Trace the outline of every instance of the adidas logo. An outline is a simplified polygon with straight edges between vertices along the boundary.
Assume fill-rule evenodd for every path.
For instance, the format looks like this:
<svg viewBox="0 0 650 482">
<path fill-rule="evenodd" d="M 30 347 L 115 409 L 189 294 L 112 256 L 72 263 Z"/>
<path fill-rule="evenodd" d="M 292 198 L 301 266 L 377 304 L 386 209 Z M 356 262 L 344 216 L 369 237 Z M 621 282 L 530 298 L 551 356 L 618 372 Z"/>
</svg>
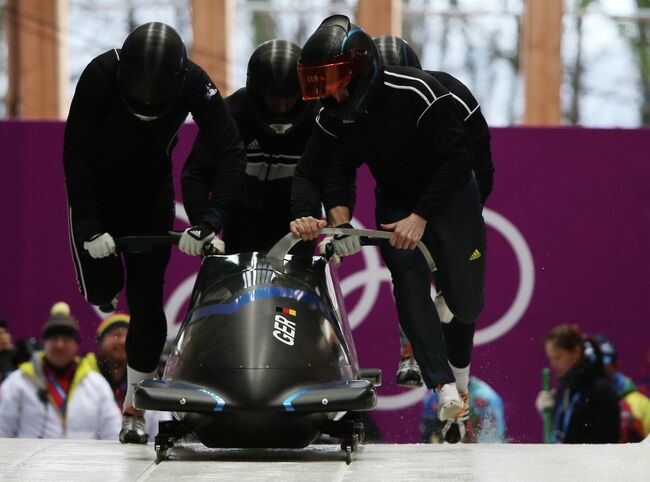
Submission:
<svg viewBox="0 0 650 482">
<path fill-rule="evenodd" d="M 468 260 L 472 261 L 475 260 L 481 257 L 481 254 L 479 250 L 477 249 L 475 249 L 472 253 Z"/>
<path fill-rule="evenodd" d="M 247 150 L 252 150 L 256 149 L 258 150 L 261 148 L 257 139 L 253 139 L 246 147 Z"/>
</svg>

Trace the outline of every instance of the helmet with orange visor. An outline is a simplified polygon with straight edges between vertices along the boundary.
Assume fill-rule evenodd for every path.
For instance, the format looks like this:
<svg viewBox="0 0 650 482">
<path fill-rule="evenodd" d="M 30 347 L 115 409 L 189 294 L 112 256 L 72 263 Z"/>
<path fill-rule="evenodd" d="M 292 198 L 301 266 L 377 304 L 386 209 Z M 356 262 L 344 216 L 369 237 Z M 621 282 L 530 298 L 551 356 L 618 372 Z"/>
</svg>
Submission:
<svg viewBox="0 0 650 482">
<path fill-rule="evenodd" d="M 298 73 L 303 99 L 319 99 L 329 114 L 340 119 L 352 120 L 362 115 L 381 81 L 381 59 L 372 38 L 364 31 L 350 22 L 349 18 L 343 15 L 335 15 L 325 19 L 316 31 L 307 41 L 302 51 L 302 55 L 298 65 Z M 347 94 L 343 97 L 336 94 L 345 87 Z"/>
</svg>

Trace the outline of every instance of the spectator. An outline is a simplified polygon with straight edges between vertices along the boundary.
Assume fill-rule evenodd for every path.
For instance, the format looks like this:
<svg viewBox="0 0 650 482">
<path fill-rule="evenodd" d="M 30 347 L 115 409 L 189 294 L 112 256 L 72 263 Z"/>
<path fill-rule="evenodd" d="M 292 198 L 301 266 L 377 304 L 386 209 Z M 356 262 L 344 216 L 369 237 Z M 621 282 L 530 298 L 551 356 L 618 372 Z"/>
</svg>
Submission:
<svg viewBox="0 0 650 482">
<path fill-rule="evenodd" d="M 45 323 L 42 330 L 43 352 L 35 353 L 32 361 L 24 363 L 6 379 L 0 390 L 0 437 L 36 438 L 117 439 L 121 423 L 121 414 L 113 399 L 110 388 L 104 379 L 93 370 L 88 360 L 76 357 L 80 333 L 77 321 L 64 310 L 55 312 Z"/>
<path fill-rule="evenodd" d="M 13 344 L 11 335 L 7 328 L 7 321 L 3 319 L 0 319 L 0 385 L 8 375 L 17 368 L 16 361 L 17 355 L 17 351 Z"/>
<path fill-rule="evenodd" d="M 112 389 L 115 400 L 121 411 L 122 409 L 127 387 L 127 374 L 126 370 L 127 362 L 125 343 L 129 325 L 130 315 L 119 313 L 111 316 L 102 321 L 98 327 L 96 333 L 97 349 L 97 355 L 95 360 L 92 354 L 88 354 L 89 360 L 94 362 L 94 369 L 102 374 Z"/>
<path fill-rule="evenodd" d="M 127 387 L 127 358 L 125 345 L 131 317 L 127 314 L 119 313 L 111 316 L 102 321 L 96 330 L 97 350 L 97 356 L 91 353 L 87 357 L 94 370 L 102 374 L 110 386 L 117 406 L 122 411 Z M 158 431 L 158 422 L 162 420 L 168 420 L 172 418 L 167 412 L 151 411 L 145 411 L 145 418 L 149 431 L 149 441 L 153 440 Z"/>
<path fill-rule="evenodd" d="M 554 395 L 552 391 L 541 391 L 536 400 L 536 407 L 540 413 L 552 408 L 553 418 L 553 426 L 555 441 L 561 443 L 616 443 L 619 438 L 620 415 L 617 396 L 612 383 L 604 369 L 600 349 L 594 340 L 585 339 L 577 326 L 564 324 L 555 327 L 547 336 L 545 342 L 545 350 L 552 369 L 558 375 L 558 388 Z M 593 352 L 593 356 L 588 356 L 587 352 Z"/>
<path fill-rule="evenodd" d="M 614 345 L 605 335 L 597 335 L 595 338 L 599 345 L 603 358 L 604 367 L 612 377 L 619 401 L 621 420 L 619 443 L 641 442 L 650 432 L 650 399 L 641 393 L 634 382 L 620 371 L 618 365 L 618 355 Z"/>
<path fill-rule="evenodd" d="M 470 416 L 465 424 L 460 424 L 461 430 L 462 442 L 469 443 L 502 443 L 506 441 L 506 432 L 503 400 L 490 385 L 474 376 L 469 377 L 469 398 Z M 420 425 L 421 443 L 439 443 L 443 441 L 444 425 L 450 421 L 444 422 L 437 417 L 438 408 L 438 400 L 434 391 L 429 390 L 423 402 L 423 411 Z"/>
</svg>

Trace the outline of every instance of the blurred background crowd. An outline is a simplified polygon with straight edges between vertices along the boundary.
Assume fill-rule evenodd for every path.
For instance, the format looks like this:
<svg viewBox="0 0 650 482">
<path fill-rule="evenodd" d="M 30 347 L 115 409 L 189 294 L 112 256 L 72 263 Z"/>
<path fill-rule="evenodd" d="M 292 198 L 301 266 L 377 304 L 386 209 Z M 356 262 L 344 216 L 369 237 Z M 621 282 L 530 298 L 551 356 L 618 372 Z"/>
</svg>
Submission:
<svg viewBox="0 0 650 482">
<path fill-rule="evenodd" d="M 125 342 L 129 324 L 129 314 L 116 313 L 104 319 L 95 330 L 96 350 L 80 354 L 79 345 L 81 329 L 66 302 L 56 302 L 43 323 L 41 332 L 34 337 L 13 341 L 8 320 L 0 319 L 0 437 L 117 439 L 126 387 L 126 357 Z M 543 346 L 536 349 L 545 351 L 554 379 L 553 386 L 543 387 L 535 402 L 546 443 L 619 443 L 640 442 L 650 433 L 650 349 L 642 372 L 632 378 L 621 370 L 614 341 L 603 334 L 587 335 L 577 325 L 559 324 L 549 332 Z M 484 381 L 472 375 L 469 384 L 471 416 L 465 423 L 464 443 L 509 443 L 503 397 Z M 421 417 L 403 422 L 419 426 L 420 443 L 442 443 L 443 422 L 437 418 L 438 406 L 435 392 L 429 390 L 421 402 Z M 368 431 L 366 443 L 381 443 L 384 437 L 370 413 L 363 416 Z M 156 434 L 157 421 L 170 419 L 171 415 L 159 412 L 146 412 L 151 441 Z M 160 362 L 160 376 L 174 344 L 168 342 Z M 531 373 L 531 384 L 539 374 Z"/>
</svg>

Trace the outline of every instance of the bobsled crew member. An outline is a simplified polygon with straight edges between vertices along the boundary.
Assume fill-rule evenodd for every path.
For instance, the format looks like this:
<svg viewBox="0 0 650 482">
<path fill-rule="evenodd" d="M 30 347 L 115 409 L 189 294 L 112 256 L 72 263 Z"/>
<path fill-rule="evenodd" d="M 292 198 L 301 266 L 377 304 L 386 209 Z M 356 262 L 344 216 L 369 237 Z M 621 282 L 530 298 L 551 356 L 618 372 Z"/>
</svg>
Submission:
<svg viewBox="0 0 650 482">
<path fill-rule="evenodd" d="M 23 363 L 5 381 L 0 389 L 0 437 L 25 438 L 117 439 L 120 428 L 120 411 L 114 401 L 110 387 L 104 378 L 92 368 L 92 359 L 77 357 L 80 332 L 78 322 L 67 312 L 55 311 L 45 323 L 42 330 L 43 351 L 35 352 L 31 361 Z"/>
<path fill-rule="evenodd" d="M 302 52 L 299 46 L 285 40 L 275 39 L 263 43 L 257 47 L 249 59 L 246 86 L 227 97 L 225 101 L 237 125 L 245 145 L 247 160 L 245 174 L 229 215 L 224 222 L 223 233 L 226 253 L 266 251 L 287 233 L 289 224 L 292 219 L 290 200 L 292 181 L 295 169 L 311 135 L 319 105 L 317 100 L 302 101 L 296 66 Z M 182 179 L 184 206 L 191 222 L 199 223 L 209 206 L 209 197 L 216 167 L 202 138 L 197 138 L 184 169 Z M 291 253 L 301 252 L 310 256 L 314 250 L 312 244 L 302 242 Z"/>
<path fill-rule="evenodd" d="M 490 144 L 490 131 L 479 104 L 468 88 L 460 81 L 445 71 L 424 71 L 433 76 L 451 93 L 462 116 L 472 145 L 472 169 L 477 181 L 482 205 L 484 205 L 492 190 L 494 179 L 494 165 L 492 159 Z M 407 66 L 421 69 L 420 61 L 415 51 L 406 41 L 399 37 L 387 35 L 373 38 L 385 66 Z M 412 354 L 411 345 L 400 326 L 400 333 L 402 356 L 397 374 L 397 383 L 406 386 L 421 386 L 422 382 L 420 370 Z M 461 394 L 468 393 L 470 359 L 466 356 L 471 354 L 464 349 L 459 356 L 452 351 L 457 345 L 447 346 L 449 361 L 456 379 L 456 384 Z M 443 333 L 446 339 L 454 339 L 453 332 L 458 329 L 452 325 L 459 322 L 445 306 L 443 293 L 438 290 L 435 302 L 442 325 Z"/>
<path fill-rule="evenodd" d="M 382 255 L 391 273 L 400 323 L 412 345 L 426 385 L 436 390 L 440 402 L 439 419 L 451 421 L 466 414 L 468 406 L 456 387 L 454 374 L 447 359 L 447 349 L 460 359 L 470 360 L 475 320 L 483 307 L 485 259 L 485 230 L 477 181 L 472 171 L 472 147 L 462 115 L 452 94 L 432 76 L 412 67 L 384 67 L 376 45 L 365 32 L 341 14 L 326 18 L 304 46 L 298 70 L 304 99 L 319 98 L 323 106 L 317 118 L 318 125 L 300 162 L 299 172 L 315 187 L 324 182 L 318 178 L 326 173 L 324 197 L 330 220 L 340 226 L 349 227 L 352 192 L 348 185 L 361 161 L 367 163 L 376 182 L 376 222 L 381 228 L 394 232 L 389 244 L 381 248 Z M 430 295 L 431 272 L 415 247 L 420 240 L 429 248 L 437 264 L 436 288 L 444 294 L 445 305 L 455 318 L 444 338 L 437 309 Z M 312 238 L 325 221 L 304 217 L 292 223 L 292 230 L 304 239 Z M 334 237 L 334 251 L 343 257 L 360 250 L 358 237 Z M 461 437 L 457 428 L 446 432 L 447 441 L 456 442 Z M 350 156 L 336 155 L 341 145 L 351 152 Z M 322 164 L 328 156 L 330 161 L 325 169 Z"/>
<path fill-rule="evenodd" d="M 66 125 L 63 157 L 69 207 L 69 227 L 74 262 L 81 292 L 88 301 L 106 312 L 114 310 L 126 279 L 126 296 L 131 318 L 126 344 L 128 360 L 128 382 L 120 441 L 142 443 L 147 441 L 144 417 L 133 408 L 133 386 L 143 380 L 153 376 L 166 339 L 166 322 L 163 307 L 164 274 L 170 255 L 170 247 L 155 246 L 150 253 L 116 255 L 115 238 L 128 235 L 165 235 L 172 227 L 174 216 L 174 195 L 172 183 L 171 154 L 177 140 L 177 133 L 189 112 L 197 124 L 210 160 L 216 167 L 212 180 L 212 197 L 202 217 L 183 233 L 179 245 L 181 251 L 193 255 L 200 254 L 203 246 L 222 228 L 226 210 L 234 197 L 245 163 L 243 145 L 235 125 L 218 90 L 203 69 L 188 59 L 183 41 L 175 30 L 163 23 L 148 23 L 138 27 L 128 35 L 121 49 L 113 49 L 98 56 L 89 63 L 78 82 Z"/>
</svg>

